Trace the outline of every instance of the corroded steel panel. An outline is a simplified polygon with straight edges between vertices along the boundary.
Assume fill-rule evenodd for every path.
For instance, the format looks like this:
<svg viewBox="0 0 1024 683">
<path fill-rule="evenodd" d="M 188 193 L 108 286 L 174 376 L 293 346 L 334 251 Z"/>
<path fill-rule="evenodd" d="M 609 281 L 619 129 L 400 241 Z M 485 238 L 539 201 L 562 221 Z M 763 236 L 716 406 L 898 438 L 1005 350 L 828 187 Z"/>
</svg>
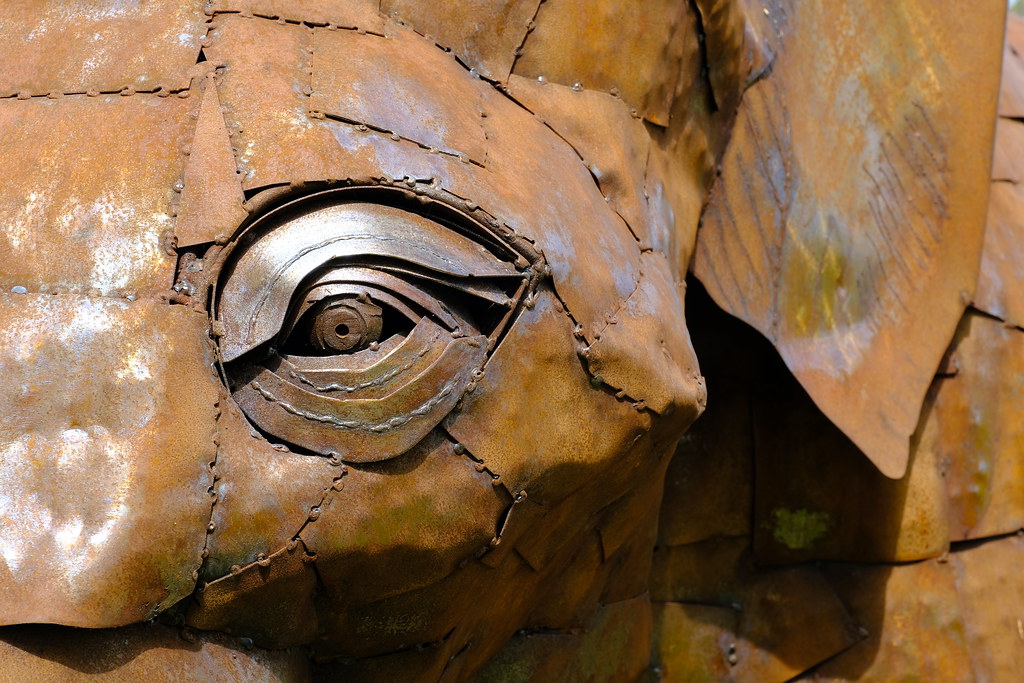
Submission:
<svg viewBox="0 0 1024 683">
<path fill-rule="evenodd" d="M 0 406 L 6 418 L 1 427 L 0 512 L 0 622 L 51 622 L 90 627 L 117 626 L 151 618 L 192 592 L 209 521 L 212 477 L 207 465 L 214 460 L 214 421 L 219 382 L 211 372 L 212 350 L 206 338 L 207 317 L 190 309 L 152 302 L 26 294 L 0 294 L 0 372 L 5 377 Z"/>
<path fill-rule="evenodd" d="M 906 2 L 879 12 L 857 5 L 787 7 L 774 2 L 763 10 L 776 35 L 766 34 L 777 54 L 770 73 L 747 91 L 698 240 L 694 271 L 722 307 L 756 327 L 773 342 L 816 403 L 889 477 L 904 473 L 922 399 L 975 284 L 987 194 L 986 179 L 996 100 L 1002 15 L 995 0 L 985 5 L 958 5 L 940 26 L 932 21 L 932 3 Z M 966 30 L 977 42 L 960 40 Z"/>
<path fill-rule="evenodd" d="M 0 18 L 0 32 L 4 37 L 0 50 L 0 61 L 4 66 L 0 79 L 0 97 L 16 94 L 46 95 L 52 93 L 116 92 L 125 89 L 144 91 L 184 89 L 189 86 L 190 70 L 196 62 L 206 31 L 203 0 L 155 0 L 144 3 L 111 2 L 101 3 L 79 0 L 58 3 L 34 0 L 18 0 L 5 3 Z"/>
<path fill-rule="evenodd" d="M 439 2 L 424 3 L 417 0 L 380 0 L 380 11 L 402 22 L 422 34 L 432 38 L 455 54 L 465 64 L 487 78 L 503 82 L 507 79 L 529 31 L 535 27 L 533 21 L 542 0 L 443 0 Z"/>
<path fill-rule="evenodd" d="M 207 12 L 214 15 L 225 13 L 238 13 L 293 22 L 302 22 L 312 25 L 328 25 L 345 29 L 352 29 L 368 32 L 384 33 L 384 21 L 378 12 L 379 0 L 209 0 Z"/>
<path fill-rule="evenodd" d="M 115 294 L 165 292 L 171 288 L 176 257 L 169 250 L 174 223 L 172 204 L 185 160 L 182 147 L 191 136 L 193 99 L 138 94 L 126 97 L 111 95 L 0 101 L 0 155 L 7 170 L 0 194 L 0 248 L 5 256 L 0 267 L 0 286 L 5 291 L 16 285 L 32 291 L 68 291 L 79 293 Z"/>
<path fill-rule="evenodd" d="M 664 126 L 669 124 L 669 112 L 675 99 L 677 76 L 682 66 L 681 60 L 695 20 L 688 3 L 665 0 L 635 4 L 604 0 L 582 4 L 564 0 L 551 0 L 541 4 L 535 20 L 536 27 L 524 42 L 521 55 L 513 67 L 513 73 L 528 78 L 543 78 L 551 82 L 615 94 L 652 123 Z"/>
<path fill-rule="evenodd" d="M 950 533 L 953 540 L 975 539 L 1013 532 L 1024 527 L 1024 426 L 1020 421 L 1024 408 L 1024 333 L 976 312 L 969 312 L 962 322 L 951 351 L 951 375 L 937 380 L 922 426 L 918 454 L 930 453 L 941 468 L 948 492 Z"/>
</svg>

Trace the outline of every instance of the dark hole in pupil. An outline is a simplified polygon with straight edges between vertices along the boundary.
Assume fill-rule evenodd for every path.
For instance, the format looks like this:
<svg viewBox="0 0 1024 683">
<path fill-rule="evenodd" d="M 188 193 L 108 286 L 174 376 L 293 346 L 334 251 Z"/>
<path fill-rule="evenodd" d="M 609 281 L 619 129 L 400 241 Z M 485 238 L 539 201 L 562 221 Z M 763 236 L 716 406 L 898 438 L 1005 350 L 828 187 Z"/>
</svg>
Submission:
<svg viewBox="0 0 1024 683">
<path fill-rule="evenodd" d="M 340 324 L 336 326 L 335 331 L 339 336 L 345 336 L 349 334 L 350 330 L 349 326 L 346 324 Z"/>
</svg>

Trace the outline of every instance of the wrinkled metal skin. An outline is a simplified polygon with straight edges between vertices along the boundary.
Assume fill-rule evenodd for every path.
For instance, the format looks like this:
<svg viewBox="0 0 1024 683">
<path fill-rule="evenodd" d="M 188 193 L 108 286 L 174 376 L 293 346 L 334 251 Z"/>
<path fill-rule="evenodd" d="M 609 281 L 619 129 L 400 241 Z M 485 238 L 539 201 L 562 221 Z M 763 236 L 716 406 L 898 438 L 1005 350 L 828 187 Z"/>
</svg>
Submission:
<svg viewBox="0 0 1024 683">
<path fill-rule="evenodd" d="M 1015 189 L 997 192 L 995 226 L 983 234 L 999 57 L 999 18 L 965 3 L 936 16 L 929 3 L 557 0 L 164 0 L 148 3 L 22 0 L 0 10 L 0 373 L 0 679 L 506 680 L 791 679 L 824 661 L 819 678 L 907 669 L 916 650 L 902 640 L 932 622 L 953 635 L 928 672 L 1012 670 L 987 633 L 1022 622 L 993 590 L 1022 549 L 1011 537 L 939 564 L 951 541 L 1010 533 L 1020 525 L 1018 461 L 991 444 L 1016 440 L 1012 392 L 992 377 L 1015 363 L 1016 335 L 976 313 L 960 319 L 977 282 L 979 308 L 1016 323 L 1017 295 L 976 269 L 1014 235 Z M 719 305 L 764 333 L 785 362 L 742 375 L 728 357 L 718 364 L 750 385 L 722 385 L 720 410 L 676 446 L 704 409 L 707 393 L 683 310 L 691 270 Z M 997 428 L 978 461 L 955 459 L 979 437 L 963 406 L 983 406 Z M 966 370 L 948 383 L 934 379 L 943 351 L 952 345 Z M 881 623 L 876 612 L 887 600 L 913 623 Z M 1015 188 L 1019 169 L 1009 151 L 996 167 Z M 929 561 L 888 569 L 841 563 Z M 1002 127 L 1006 150 L 1015 149 L 1017 128 Z M 970 664 L 969 646 L 994 662 Z"/>
</svg>

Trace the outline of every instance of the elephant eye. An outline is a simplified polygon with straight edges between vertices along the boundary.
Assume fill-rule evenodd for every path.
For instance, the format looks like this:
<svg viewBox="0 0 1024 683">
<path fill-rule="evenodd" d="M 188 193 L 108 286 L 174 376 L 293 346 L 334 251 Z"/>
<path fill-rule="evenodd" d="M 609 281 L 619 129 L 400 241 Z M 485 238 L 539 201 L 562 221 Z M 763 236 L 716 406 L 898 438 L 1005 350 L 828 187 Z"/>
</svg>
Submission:
<svg viewBox="0 0 1024 683">
<path fill-rule="evenodd" d="M 485 226 L 451 211 L 427 215 L 388 205 L 354 201 L 326 203 L 305 201 L 283 207 L 259 220 L 232 246 L 215 302 L 221 360 L 234 398 L 250 421 L 272 439 L 306 451 L 351 462 L 370 462 L 394 457 L 410 449 L 444 418 L 479 374 L 489 354 L 517 310 L 536 272 L 530 261 Z"/>
</svg>

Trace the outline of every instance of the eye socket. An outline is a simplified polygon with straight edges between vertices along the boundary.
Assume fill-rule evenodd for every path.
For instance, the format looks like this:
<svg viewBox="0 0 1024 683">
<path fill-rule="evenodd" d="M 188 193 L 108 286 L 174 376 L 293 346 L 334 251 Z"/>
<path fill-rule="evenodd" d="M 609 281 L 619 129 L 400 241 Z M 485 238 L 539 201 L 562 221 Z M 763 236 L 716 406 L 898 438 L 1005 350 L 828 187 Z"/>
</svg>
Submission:
<svg viewBox="0 0 1024 683">
<path fill-rule="evenodd" d="M 529 289 L 534 272 L 527 259 L 496 235 L 471 222 L 436 220 L 392 206 L 362 202 L 300 203 L 266 218 L 239 239 L 221 281 L 215 308 L 221 331 L 219 350 L 234 398 L 248 418 L 267 435 L 297 448 L 351 462 L 367 462 L 396 457 L 418 443 L 453 408 L 477 375 Z"/>
</svg>

